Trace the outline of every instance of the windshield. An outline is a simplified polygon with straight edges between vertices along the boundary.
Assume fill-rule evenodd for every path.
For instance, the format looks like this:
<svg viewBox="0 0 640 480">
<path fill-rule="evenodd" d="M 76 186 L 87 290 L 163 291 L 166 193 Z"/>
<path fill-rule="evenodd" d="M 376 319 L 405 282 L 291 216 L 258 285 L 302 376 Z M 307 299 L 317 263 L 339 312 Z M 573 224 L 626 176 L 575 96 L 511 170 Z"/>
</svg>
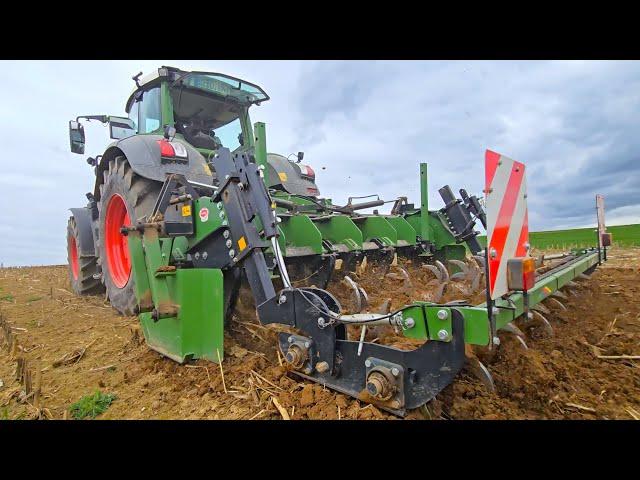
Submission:
<svg viewBox="0 0 640 480">
<path fill-rule="evenodd" d="M 226 76 L 221 74 L 192 72 L 181 77 L 173 84 L 172 88 L 179 88 L 182 86 L 201 90 L 219 95 L 225 97 L 230 97 L 246 104 L 258 103 L 269 99 L 268 95 L 259 87 L 241 80 Z"/>
<path fill-rule="evenodd" d="M 221 146 L 227 148 L 232 151 L 240 147 L 239 138 L 238 138 L 242 131 L 240 119 L 237 119 L 223 126 L 216 128 L 212 133 L 216 138 Z"/>
</svg>

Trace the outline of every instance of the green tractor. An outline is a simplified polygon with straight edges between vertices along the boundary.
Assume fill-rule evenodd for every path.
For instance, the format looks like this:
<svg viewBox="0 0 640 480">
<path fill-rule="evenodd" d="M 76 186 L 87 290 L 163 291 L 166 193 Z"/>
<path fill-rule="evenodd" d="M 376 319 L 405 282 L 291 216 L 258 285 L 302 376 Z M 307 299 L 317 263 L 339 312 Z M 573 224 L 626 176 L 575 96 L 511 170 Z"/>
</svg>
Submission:
<svg viewBox="0 0 640 480">
<path fill-rule="evenodd" d="M 464 302 L 438 303 L 447 284 L 456 278 L 473 278 L 475 288 L 483 288 L 479 278 L 487 277 L 487 252 L 477 241 L 476 219 L 486 226 L 485 213 L 478 199 L 461 190 L 459 200 L 447 185 L 439 190 L 445 206 L 438 210 L 428 210 L 427 164 L 420 164 L 421 205 L 416 206 L 403 197 L 390 200 L 353 198 L 342 206 L 320 196 L 313 168 L 303 163 L 302 151 L 293 159 L 267 152 L 265 124 L 251 123 L 248 109 L 270 99 L 260 86 L 224 74 L 186 71 L 164 66 L 145 77 L 133 76 L 136 86 L 126 104 L 127 117 L 88 115 L 69 122 L 71 152 L 84 154 L 86 137 L 80 119 L 108 124 L 113 141 L 102 154 L 86 161 L 95 169 L 96 181 L 85 208 L 72 208 L 67 233 L 69 276 L 75 294 L 106 293 L 112 306 L 123 315 L 138 315 L 148 346 L 179 362 L 200 358 L 221 362 L 224 356 L 223 332 L 243 284 L 250 289 L 260 323 L 277 323 L 290 327 L 290 332 L 279 334 L 278 346 L 294 374 L 372 403 L 399 415 L 424 404 L 450 383 L 466 361 L 465 344 L 492 345 L 498 328 L 509 329 L 513 321 L 576 276 L 595 267 L 600 258 L 592 253 L 571 256 L 564 267 L 539 281 L 531 292 L 546 292 L 536 296 L 516 292 L 475 307 Z M 350 273 L 370 262 L 381 265 L 383 274 L 392 267 L 407 276 L 397 257 L 406 258 L 432 272 L 440 292 L 432 302 L 417 301 L 392 312 L 368 313 L 366 293 Z M 412 352 L 364 341 L 366 326 L 392 326 L 406 337 L 426 342 Z M 356 300 L 348 313 L 326 288 L 334 281 L 345 282 Z M 360 341 L 349 340 L 348 326 L 363 327 Z M 362 213 L 392 203 L 389 213 Z"/>
<path fill-rule="evenodd" d="M 402 198 L 393 200 L 394 206 L 390 215 L 358 214 L 360 210 L 384 205 L 381 199 L 335 207 L 329 199 L 320 198 L 313 167 L 302 163 L 302 151 L 294 161 L 277 154 L 260 152 L 259 138 L 265 135 L 264 124 L 251 125 L 248 109 L 270 99 L 263 89 L 251 83 L 222 74 L 184 71 L 169 67 L 162 67 L 140 80 L 140 74 L 135 77 L 136 87 L 126 103 L 127 118 L 102 115 L 81 116 L 70 122 L 71 152 L 84 153 L 84 129 L 79 119 L 96 120 L 109 125 L 112 142 L 102 155 L 87 160 L 94 167 L 96 176 L 93 192 L 87 193 L 89 204 L 84 208 L 74 208 L 68 224 L 68 259 L 71 284 L 76 294 L 94 294 L 105 290 L 112 306 L 122 314 L 131 315 L 136 312 L 135 280 L 132 276 L 127 238 L 119 234 L 122 226 L 141 219 L 150 214 L 168 173 L 179 173 L 196 185 L 216 186 L 220 183 L 213 164 L 218 148 L 226 148 L 235 153 L 251 152 L 264 168 L 264 175 L 281 220 L 279 243 L 292 280 L 325 288 L 334 274 L 337 259 L 341 272 L 348 273 L 366 256 L 372 261 L 392 262 L 395 254 L 424 257 L 427 261 L 457 259 L 464 260 L 465 248 L 460 242 L 476 240 L 471 225 L 458 233 L 445 212 L 427 211 L 426 164 L 421 171 L 423 191 L 421 208 L 414 208 Z M 239 271 L 225 272 L 228 291 L 235 291 L 240 280 Z M 234 295 L 229 295 L 226 306 L 232 308 Z M 176 129 L 167 142 L 167 129 Z M 475 244 L 474 254 L 480 250 Z"/>
</svg>

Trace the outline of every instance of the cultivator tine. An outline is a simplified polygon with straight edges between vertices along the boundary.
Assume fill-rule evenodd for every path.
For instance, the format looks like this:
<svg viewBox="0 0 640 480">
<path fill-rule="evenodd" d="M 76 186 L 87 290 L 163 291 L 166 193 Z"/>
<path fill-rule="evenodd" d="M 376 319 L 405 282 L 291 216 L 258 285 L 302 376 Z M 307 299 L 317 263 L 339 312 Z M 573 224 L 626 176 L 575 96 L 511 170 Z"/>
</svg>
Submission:
<svg viewBox="0 0 640 480">
<path fill-rule="evenodd" d="M 480 288 L 482 273 L 478 270 L 477 269 L 475 275 L 473 278 L 471 282 L 471 291 L 472 293 L 476 292 Z"/>
<path fill-rule="evenodd" d="M 502 330 L 517 335 L 515 336 L 520 336 L 524 337 L 525 336 L 523 332 L 512 322 L 511 322 L 506 324 L 506 325 L 502 327 Z"/>
<path fill-rule="evenodd" d="M 441 272 L 439 268 L 433 265 L 429 264 L 423 264 L 422 266 L 432 272 L 435 276 L 439 283 L 443 283 L 443 278 Z"/>
<path fill-rule="evenodd" d="M 580 273 L 576 278 L 576 279 L 581 280 L 590 280 L 591 278 L 590 276 L 584 273 Z"/>
<path fill-rule="evenodd" d="M 526 343 L 523 337 L 516 335 L 515 337 L 522 345 L 527 351 L 529 348 Z"/>
<path fill-rule="evenodd" d="M 473 255 L 473 257 L 476 261 L 480 267 L 480 268 L 484 270 L 486 265 L 485 261 L 485 257 L 480 255 Z"/>
<path fill-rule="evenodd" d="M 404 287 L 406 288 L 410 288 L 412 287 L 412 283 L 409 276 L 407 272 L 404 268 L 399 268 L 398 266 L 399 273 L 395 273 L 391 272 L 386 274 L 385 276 L 392 279 L 397 280 L 402 280 L 404 283 Z"/>
<path fill-rule="evenodd" d="M 538 311 L 541 313 L 548 314 L 552 313 L 551 312 L 544 304 L 540 303 L 537 304 L 531 308 L 531 310 Z"/>
<path fill-rule="evenodd" d="M 566 294 L 559 290 L 558 290 L 551 294 L 551 297 L 561 298 L 562 299 L 566 299 L 568 298 Z"/>
<path fill-rule="evenodd" d="M 398 257 L 397 252 L 394 252 L 393 260 L 392 261 L 390 265 L 391 266 L 393 267 L 397 267 L 398 265 Z"/>
<path fill-rule="evenodd" d="M 554 336 L 554 332 L 552 327 L 550 323 L 540 312 L 536 310 L 532 310 L 529 314 L 528 319 L 531 320 L 536 320 L 542 325 L 544 329 L 550 336 Z"/>
<path fill-rule="evenodd" d="M 434 262 L 438 269 L 440 269 L 441 275 L 441 281 L 445 282 L 445 283 L 449 281 L 450 280 L 449 273 L 444 264 L 438 260 Z"/>
<path fill-rule="evenodd" d="M 453 281 L 460 281 L 465 280 L 467 276 L 466 272 L 458 272 L 450 276 L 450 279 Z"/>
<path fill-rule="evenodd" d="M 522 344 L 525 349 L 529 349 L 525 341 L 525 335 L 512 321 L 501 328 L 506 332 L 512 333 L 518 341 Z"/>
<path fill-rule="evenodd" d="M 357 282 L 356 282 L 348 276 L 345 276 L 344 279 L 345 283 L 351 288 L 352 292 L 352 301 L 353 309 L 355 313 L 359 313 L 368 306 L 368 297 L 366 293 L 363 288 L 359 286 Z"/>
<path fill-rule="evenodd" d="M 569 281 L 565 284 L 567 287 L 576 288 L 581 288 L 584 286 L 579 283 L 573 281 Z"/>
<path fill-rule="evenodd" d="M 567 311 L 567 309 L 565 305 L 555 298 L 550 297 L 549 299 L 548 297 L 548 301 L 553 304 L 559 306 L 562 310 Z"/>
<path fill-rule="evenodd" d="M 461 271 L 456 273 L 450 276 L 452 280 L 454 276 L 456 276 L 462 274 L 462 278 L 468 278 L 469 276 L 470 271 L 469 264 L 468 266 L 465 262 L 458 260 L 452 259 L 447 261 L 451 265 L 457 266 L 460 270 Z"/>
<path fill-rule="evenodd" d="M 466 360 L 467 360 L 465 365 L 470 373 L 472 373 L 477 379 L 481 381 L 487 390 L 492 393 L 496 393 L 495 383 L 491 374 L 488 369 L 477 357 L 470 349 L 465 349 Z"/>
<path fill-rule="evenodd" d="M 437 288 L 434 296 L 433 301 L 437 303 L 441 301 L 441 300 L 444 295 L 446 287 L 447 287 L 447 283 L 441 283 L 438 288 Z"/>
</svg>

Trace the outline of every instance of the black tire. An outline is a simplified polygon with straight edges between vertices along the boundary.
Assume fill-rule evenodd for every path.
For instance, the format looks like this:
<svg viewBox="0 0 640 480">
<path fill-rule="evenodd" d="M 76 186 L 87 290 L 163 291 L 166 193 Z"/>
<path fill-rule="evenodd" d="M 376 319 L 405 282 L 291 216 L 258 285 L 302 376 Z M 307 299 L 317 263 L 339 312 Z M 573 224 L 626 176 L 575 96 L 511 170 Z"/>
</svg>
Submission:
<svg viewBox="0 0 640 480">
<path fill-rule="evenodd" d="M 131 274 L 124 285 L 118 286 L 109 269 L 105 241 L 105 220 L 109 203 L 114 195 L 119 195 L 124 201 L 128 215 L 132 223 L 151 213 L 162 185 L 158 182 L 144 178 L 134 173 L 125 157 L 120 155 L 109 163 L 108 169 L 103 172 L 104 183 L 99 187 L 101 196 L 98 204 L 99 214 L 99 237 L 96 247 L 99 262 L 102 272 L 102 281 L 106 289 L 107 295 L 113 308 L 123 315 L 134 315 L 136 303 L 134 280 Z"/>
<path fill-rule="evenodd" d="M 79 257 L 77 246 L 80 245 L 80 233 L 75 219 L 72 215 L 68 221 L 67 234 L 68 272 L 72 290 L 78 295 L 87 295 L 98 294 L 104 291 L 104 287 L 99 279 L 93 277 L 98 273 L 97 257 Z M 75 248 L 75 252 L 71 251 Z"/>
</svg>

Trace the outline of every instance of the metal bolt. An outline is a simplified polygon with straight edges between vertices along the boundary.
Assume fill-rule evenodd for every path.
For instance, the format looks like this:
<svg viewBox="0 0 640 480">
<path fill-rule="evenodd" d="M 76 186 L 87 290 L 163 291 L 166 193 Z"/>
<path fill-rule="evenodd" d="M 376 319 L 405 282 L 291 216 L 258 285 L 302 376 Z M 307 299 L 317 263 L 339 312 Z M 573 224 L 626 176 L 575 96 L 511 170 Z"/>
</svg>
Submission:
<svg viewBox="0 0 640 480">
<path fill-rule="evenodd" d="M 205 261 L 207 259 L 208 255 L 209 254 L 205 251 L 206 252 L 203 252 L 202 257 Z"/>
<path fill-rule="evenodd" d="M 370 360 L 367 359 L 365 362 L 365 366 L 368 368 L 370 368 L 372 364 Z"/>
<path fill-rule="evenodd" d="M 223 206 L 222 202 L 218 202 L 216 205 L 219 210 L 222 210 Z"/>
<path fill-rule="evenodd" d="M 529 242 L 525 242 L 524 245 L 524 247 L 527 251 L 530 250 L 530 244 Z"/>
<path fill-rule="evenodd" d="M 493 336 L 493 344 L 496 345 L 500 345 L 501 341 L 500 341 L 499 337 L 495 336 L 494 338 Z"/>
<path fill-rule="evenodd" d="M 406 329 L 413 328 L 415 325 L 415 321 L 413 318 L 409 317 L 404 321 L 404 325 Z"/>
<path fill-rule="evenodd" d="M 230 234 L 229 230 L 224 230 L 223 235 L 224 238 L 227 239 L 229 238 Z"/>
<path fill-rule="evenodd" d="M 325 321 L 323 317 L 319 317 L 317 321 L 319 327 L 323 328 L 325 325 Z"/>
<path fill-rule="evenodd" d="M 492 248 L 489 250 L 490 258 L 495 259 L 497 256 L 497 252 L 495 248 Z"/>
<path fill-rule="evenodd" d="M 232 257 L 234 257 L 235 256 L 235 252 L 232 248 L 229 252 L 229 256 Z"/>
<path fill-rule="evenodd" d="M 438 338 L 443 341 L 447 339 L 448 339 L 449 335 L 448 331 L 444 329 L 438 331 Z"/>
<path fill-rule="evenodd" d="M 289 336 L 288 338 L 288 342 L 291 343 L 293 343 L 294 339 L 293 336 Z"/>
<path fill-rule="evenodd" d="M 309 348 L 311 346 L 310 341 L 309 343 L 308 341 L 304 343 L 305 348 Z"/>
<path fill-rule="evenodd" d="M 437 311 L 437 317 L 441 320 L 445 320 L 448 318 L 448 314 L 449 315 L 447 310 L 442 309 Z"/>
<path fill-rule="evenodd" d="M 321 361 L 323 362 L 319 362 L 316 366 L 316 370 L 320 373 L 324 373 L 329 370 L 329 366 L 327 362 Z"/>
<path fill-rule="evenodd" d="M 236 263 L 240 260 L 236 257 L 234 257 L 233 260 L 234 263 Z"/>
<path fill-rule="evenodd" d="M 398 368 L 394 367 L 391 370 L 392 375 L 395 377 L 397 377 L 398 376 L 400 372 Z"/>
<path fill-rule="evenodd" d="M 281 223 L 282 221 L 281 217 L 277 216 L 276 219 L 277 223 Z"/>
<path fill-rule="evenodd" d="M 281 295 L 278 300 L 279 305 L 280 304 L 282 304 L 286 303 L 287 299 L 288 298 L 284 295 Z"/>
<path fill-rule="evenodd" d="M 222 219 L 224 219 L 225 215 L 225 212 L 224 211 L 220 211 L 219 213 L 219 217 Z"/>
<path fill-rule="evenodd" d="M 194 256 L 197 261 L 200 257 L 200 253 L 198 252 L 196 252 Z"/>
<path fill-rule="evenodd" d="M 226 244 L 227 248 L 231 248 L 232 244 L 232 242 L 229 238 L 226 242 Z"/>
</svg>

